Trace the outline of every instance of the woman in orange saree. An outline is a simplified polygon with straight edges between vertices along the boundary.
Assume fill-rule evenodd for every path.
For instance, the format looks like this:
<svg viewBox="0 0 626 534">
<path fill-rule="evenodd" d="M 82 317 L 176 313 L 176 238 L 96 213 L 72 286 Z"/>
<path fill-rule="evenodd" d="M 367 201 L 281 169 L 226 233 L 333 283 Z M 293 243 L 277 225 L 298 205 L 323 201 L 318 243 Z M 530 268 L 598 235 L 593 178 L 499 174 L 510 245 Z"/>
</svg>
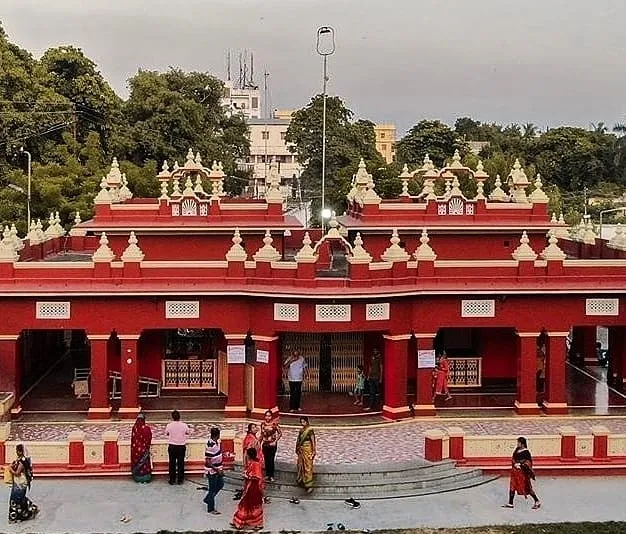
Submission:
<svg viewBox="0 0 626 534">
<path fill-rule="evenodd" d="M 450 370 L 449 363 L 447 356 L 445 352 L 443 352 L 439 360 L 436 373 L 435 392 L 435 396 L 439 396 L 446 395 L 445 400 L 447 401 L 451 399 L 452 397 L 449 392 L 448 385 L 448 378 Z"/>
<path fill-rule="evenodd" d="M 232 520 L 231 524 L 235 529 L 251 528 L 258 530 L 263 529 L 264 519 L 263 509 L 264 493 L 264 485 L 261 462 L 257 459 L 257 451 L 254 447 L 246 450 L 246 466 L 244 476 L 245 482 L 242 496 Z"/>
</svg>

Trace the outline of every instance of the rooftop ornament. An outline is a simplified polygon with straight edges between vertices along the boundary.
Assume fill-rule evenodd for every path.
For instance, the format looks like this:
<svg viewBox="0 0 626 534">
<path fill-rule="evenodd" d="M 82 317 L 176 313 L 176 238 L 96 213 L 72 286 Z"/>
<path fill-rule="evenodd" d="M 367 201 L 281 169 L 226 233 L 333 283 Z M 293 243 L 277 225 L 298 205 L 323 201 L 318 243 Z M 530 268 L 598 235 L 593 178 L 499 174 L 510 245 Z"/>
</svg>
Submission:
<svg viewBox="0 0 626 534">
<path fill-rule="evenodd" d="M 253 255 L 253 260 L 261 262 L 269 262 L 278 261 L 281 259 L 281 255 L 276 248 L 272 247 L 273 239 L 270 232 L 268 228 L 263 239 L 264 246 L 262 247 Z"/>
<path fill-rule="evenodd" d="M 44 233 L 42 224 L 41 219 L 37 219 L 36 223 L 35 224 L 35 230 L 37 235 L 37 239 L 38 243 L 42 243 L 47 240 L 46 239 L 45 233 Z"/>
<path fill-rule="evenodd" d="M 505 191 L 501 188 L 502 184 L 501 179 L 499 173 L 495 180 L 494 188 L 489 196 L 489 200 L 496 202 L 505 202 L 509 200 L 509 198 Z"/>
<path fill-rule="evenodd" d="M 128 181 L 125 173 L 123 173 L 122 176 L 121 186 L 119 190 L 119 195 L 120 201 L 124 202 L 124 201 L 132 199 L 133 194 L 128 187 Z"/>
<path fill-rule="evenodd" d="M 399 245 L 400 241 L 399 235 L 397 229 L 393 229 L 392 234 L 390 241 L 391 245 L 387 248 L 381 256 L 382 260 L 386 262 L 401 262 L 410 260 L 410 255 L 406 251 L 406 250 Z"/>
<path fill-rule="evenodd" d="M 36 222 L 32 219 L 31 224 L 28 232 L 25 238 L 29 240 L 30 245 L 36 245 L 40 243 L 40 242 L 36 226 Z"/>
<path fill-rule="evenodd" d="M 168 191 L 168 183 L 167 181 L 163 181 L 162 180 L 160 190 L 161 188 L 161 194 L 159 198 L 159 200 L 169 200 Z"/>
<path fill-rule="evenodd" d="M 591 220 L 589 219 L 586 224 L 584 228 L 584 232 L 582 238 L 583 243 L 590 245 L 595 245 L 597 235 L 595 234 Z"/>
<path fill-rule="evenodd" d="M 621 250 L 626 250 L 626 235 L 621 225 L 618 222 L 614 236 L 612 237 L 607 246 L 614 249 Z"/>
<path fill-rule="evenodd" d="M 157 178 L 161 184 L 164 182 L 168 184 L 172 174 L 169 170 L 168 160 L 164 160 L 163 163 L 161 171 L 157 174 Z"/>
<path fill-rule="evenodd" d="M 298 263 L 312 263 L 316 262 L 318 257 L 313 247 L 311 246 L 312 242 L 308 232 L 305 232 L 302 243 L 303 243 L 302 247 L 295 256 L 295 261 Z"/>
<path fill-rule="evenodd" d="M 558 218 L 557 222 L 558 226 L 555 227 L 555 235 L 559 238 L 569 238 L 569 234 L 568 227 L 565 222 L 563 214 L 561 213 Z"/>
<path fill-rule="evenodd" d="M 509 174 L 507 182 L 509 186 L 512 200 L 517 203 L 528 203 L 525 190 L 530 183 L 518 159 L 516 159 L 512 169 Z"/>
<path fill-rule="evenodd" d="M 19 256 L 12 241 L 8 239 L 3 238 L 0 242 L 0 263 L 13 263 L 19 260 Z"/>
<path fill-rule="evenodd" d="M 332 239 L 342 239 L 341 235 L 338 228 L 339 224 L 336 217 L 336 214 L 333 210 L 329 223 L 329 229 L 327 233 L 327 238 Z"/>
<path fill-rule="evenodd" d="M 138 240 L 136 236 L 134 231 L 131 231 L 128 241 L 128 245 L 122 254 L 121 259 L 124 262 L 139 261 L 139 262 L 143 261 L 145 255 L 138 245 Z"/>
<path fill-rule="evenodd" d="M 283 203 L 284 200 L 280 189 L 281 179 L 278 169 L 278 165 L 274 156 L 269 166 L 269 170 L 266 182 L 266 201 L 269 203 Z"/>
<path fill-rule="evenodd" d="M 56 211 L 55 214 L 55 225 L 57 233 L 58 236 L 61 237 L 65 235 L 65 230 L 61 224 L 60 215 L 58 211 Z"/>
<path fill-rule="evenodd" d="M 103 177 L 100 183 L 100 190 L 94 199 L 94 204 L 98 205 L 99 204 L 103 205 L 104 204 L 112 204 L 112 198 L 109 192 L 106 177 Z"/>
<path fill-rule="evenodd" d="M 540 254 L 541 258 L 549 261 L 552 260 L 563 260 L 566 258 L 566 254 L 559 248 L 558 243 L 558 239 L 553 228 L 548 233 L 548 244 Z"/>
<path fill-rule="evenodd" d="M 537 256 L 535 252 L 529 244 L 529 239 L 526 231 L 524 230 L 520 239 L 520 244 L 515 250 L 512 254 L 513 258 L 518 261 L 532 261 L 536 260 Z"/>
<path fill-rule="evenodd" d="M 409 197 L 410 195 L 408 189 L 408 181 L 412 178 L 412 174 L 409 172 L 407 164 L 404 164 L 402 172 L 399 176 L 402 182 L 402 191 L 400 196 L 405 197 Z"/>
<path fill-rule="evenodd" d="M 226 260 L 230 262 L 231 261 L 245 262 L 248 256 L 247 253 L 241 244 L 243 240 L 240 235 L 239 227 L 235 227 L 234 234 L 232 240 L 233 245 L 229 249 L 226 254 Z"/>
<path fill-rule="evenodd" d="M 436 261 L 437 256 L 429 244 L 430 239 L 426 230 L 425 227 L 422 231 L 420 239 L 420 244 L 417 248 L 413 255 L 417 261 Z"/>
<path fill-rule="evenodd" d="M 22 239 L 18 236 L 18 233 L 15 224 L 12 224 L 10 230 L 10 237 L 13 242 L 14 247 L 16 251 L 18 251 L 22 250 L 25 246 Z"/>
<path fill-rule="evenodd" d="M 115 256 L 114 253 L 110 247 L 108 246 L 109 242 L 105 232 L 102 232 L 99 242 L 99 247 L 92 256 L 92 260 L 95 262 L 112 262 Z"/>
<path fill-rule="evenodd" d="M 348 259 L 349 263 L 354 264 L 360 264 L 371 263 L 372 257 L 363 246 L 363 241 L 360 232 L 357 232 L 354 241 L 354 245 L 352 249 L 352 255 Z"/>
<path fill-rule="evenodd" d="M 74 224 L 75 226 L 81 224 L 82 220 L 81 221 L 80 211 L 77 210 L 75 213 Z"/>
<path fill-rule="evenodd" d="M 542 188 L 543 186 L 540 174 L 538 173 L 536 176 L 534 183 L 535 188 L 531 194 L 530 193 L 529 200 L 533 203 L 541 203 L 545 204 L 549 202 L 549 198 L 543 190 Z"/>
</svg>

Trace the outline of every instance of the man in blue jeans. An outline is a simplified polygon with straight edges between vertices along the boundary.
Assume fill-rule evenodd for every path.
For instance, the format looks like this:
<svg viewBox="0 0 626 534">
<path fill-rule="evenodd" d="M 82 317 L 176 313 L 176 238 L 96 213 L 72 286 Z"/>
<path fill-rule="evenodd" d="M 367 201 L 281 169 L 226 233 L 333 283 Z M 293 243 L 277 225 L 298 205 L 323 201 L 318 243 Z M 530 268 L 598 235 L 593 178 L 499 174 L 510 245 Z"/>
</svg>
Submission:
<svg viewBox="0 0 626 534">
<path fill-rule="evenodd" d="M 214 426 L 210 431 L 210 436 L 205 449 L 205 472 L 208 482 L 208 489 L 207 494 L 204 499 L 204 503 L 207 504 L 207 512 L 217 516 L 221 513 L 215 508 L 215 500 L 217 495 L 224 485 L 221 442 L 220 439 L 220 429 Z"/>
</svg>

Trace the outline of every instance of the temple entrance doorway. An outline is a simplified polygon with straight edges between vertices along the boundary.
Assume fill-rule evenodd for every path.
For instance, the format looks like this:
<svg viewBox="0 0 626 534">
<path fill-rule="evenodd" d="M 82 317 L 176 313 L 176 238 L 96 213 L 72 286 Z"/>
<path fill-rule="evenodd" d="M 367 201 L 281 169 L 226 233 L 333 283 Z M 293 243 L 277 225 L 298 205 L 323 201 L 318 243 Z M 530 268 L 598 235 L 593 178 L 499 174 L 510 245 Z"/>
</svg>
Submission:
<svg viewBox="0 0 626 534">
<path fill-rule="evenodd" d="M 178 328 L 144 330 L 139 338 L 138 349 L 139 392 L 141 405 L 147 410 L 162 412 L 165 417 L 171 409 L 176 408 L 183 412 L 222 411 L 225 405 L 227 392 L 226 340 L 221 329 L 207 328 L 195 329 Z"/>
<path fill-rule="evenodd" d="M 88 394 L 78 396 L 75 390 L 78 374 L 85 369 L 88 377 L 90 363 L 90 352 L 85 330 L 23 330 L 20 339 L 21 349 L 18 360 L 20 380 L 18 398 L 23 414 L 47 412 L 86 412 L 89 406 Z"/>
<path fill-rule="evenodd" d="M 337 333 L 303 332 L 301 333 L 284 333 L 280 335 L 280 345 L 281 363 L 285 363 L 294 350 L 298 350 L 306 360 L 308 368 L 303 385 L 302 413 L 317 415 L 349 415 L 364 413 L 364 406 L 354 404 L 355 398 L 349 395 L 353 392 L 357 377 L 357 369 L 361 364 L 366 369 L 373 349 L 377 348 L 382 351 L 382 334 L 367 332 L 343 332 Z M 280 383 L 278 387 L 279 406 L 283 412 L 288 412 L 289 388 L 286 371 L 283 367 Z"/>
</svg>

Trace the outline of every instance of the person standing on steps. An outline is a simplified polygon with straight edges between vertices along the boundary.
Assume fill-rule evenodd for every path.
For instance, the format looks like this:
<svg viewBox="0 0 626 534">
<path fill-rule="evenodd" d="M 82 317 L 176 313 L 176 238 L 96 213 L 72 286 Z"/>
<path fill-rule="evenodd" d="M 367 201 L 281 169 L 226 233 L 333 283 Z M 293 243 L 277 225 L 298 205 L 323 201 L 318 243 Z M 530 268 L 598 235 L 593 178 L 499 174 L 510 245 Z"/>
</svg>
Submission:
<svg viewBox="0 0 626 534">
<path fill-rule="evenodd" d="M 169 476 L 169 485 L 180 484 L 184 483 L 186 445 L 190 430 L 187 424 L 181 421 L 180 413 L 176 409 L 171 413 L 172 421 L 166 425 L 166 433 L 168 437 Z"/>
<path fill-rule="evenodd" d="M 275 473 L 275 458 L 277 451 L 277 445 L 282 436 L 282 431 L 279 426 L 277 421 L 273 416 L 271 410 L 266 410 L 264 414 L 264 419 L 261 425 L 261 434 L 262 450 L 265 463 L 265 473 L 267 482 L 273 482 Z"/>
<path fill-rule="evenodd" d="M 293 413 L 302 411 L 301 408 L 302 384 L 304 380 L 307 367 L 307 364 L 304 358 L 298 350 L 294 350 L 290 358 L 286 361 L 284 366 L 287 371 L 290 393 L 290 412 Z"/>
<path fill-rule="evenodd" d="M 512 457 L 512 465 L 510 477 L 509 499 L 507 504 L 503 505 L 504 508 L 514 508 L 514 498 L 516 493 L 526 497 L 530 495 L 534 501 L 533 510 L 539 509 L 541 504 L 532 486 L 532 480 L 535 480 L 535 474 L 532 467 L 532 457 L 527 447 L 527 440 L 523 437 L 519 437 L 517 441 L 517 446 Z"/>
<path fill-rule="evenodd" d="M 304 488 L 307 494 L 311 494 L 313 490 L 314 476 L 313 472 L 314 460 L 316 456 L 316 440 L 314 431 L 310 425 L 308 417 L 302 416 L 300 419 L 301 428 L 298 435 L 296 444 L 297 466 L 297 475 L 296 484 Z"/>
<path fill-rule="evenodd" d="M 372 352 L 367 381 L 369 397 L 369 404 L 365 409 L 366 411 L 375 410 L 379 407 L 382 373 L 382 365 L 380 351 L 375 347 Z"/>
</svg>

